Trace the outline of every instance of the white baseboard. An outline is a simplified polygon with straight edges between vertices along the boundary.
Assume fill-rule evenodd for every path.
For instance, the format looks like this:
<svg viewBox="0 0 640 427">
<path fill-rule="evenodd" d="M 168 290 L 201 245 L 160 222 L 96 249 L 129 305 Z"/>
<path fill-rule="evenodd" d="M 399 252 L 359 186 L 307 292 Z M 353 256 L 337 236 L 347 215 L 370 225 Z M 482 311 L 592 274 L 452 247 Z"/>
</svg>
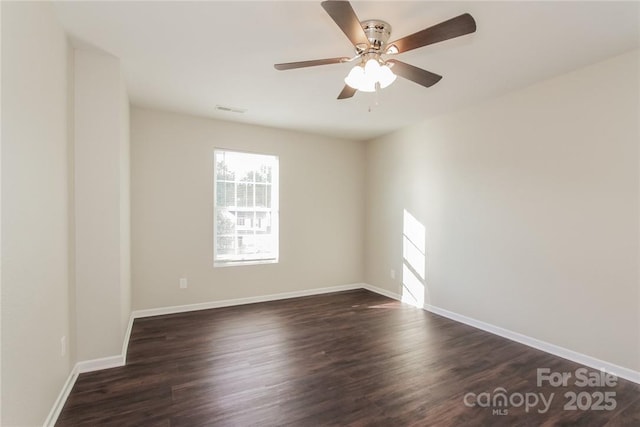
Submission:
<svg viewBox="0 0 640 427">
<path fill-rule="evenodd" d="M 69 374 L 53 406 L 44 422 L 43 427 L 54 427 L 79 374 L 105 369 L 124 366 L 125 362 L 126 353 L 120 355 L 113 356 L 96 359 L 77 362 Z M 125 338 L 128 342 L 128 339 L 133 321 L 132 317 Z M 126 351 L 126 345 L 123 345 L 123 349 Z"/>
<path fill-rule="evenodd" d="M 598 370 L 605 371 L 621 378 L 640 384 L 640 373 L 578 352 L 500 327 L 434 306 L 425 306 L 425 310 L 491 333 L 545 352 Z"/>
<path fill-rule="evenodd" d="M 398 294 L 388 290 L 371 285 L 370 284 L 362 283 L 361 286 L 362 288 L 370 291 L 387 297 L 396 300 L 401 301 L 401 295 Z"/>
<path fill-rule="evenodd" d="M 426 305 L 422 308 L 430 312 L 447 318 L 508 339 L 568 360 L 599 370 L 607 372 L 635 383 L 640 384 L 640 372 L 629 369 L 553 344 L 540 340 L 503 328 L 447 310 L 431 305 Z M 401 295 L 388 290 L 367 284 L 363 284 L 363 288 L 390 298 L 401 301 Z"/>
<path fill-rule="evenodd" d="M 53 406 L 43 424 L 43 427 L 54 427 L 72 389 L 79 375 L 80 374 L 110 368 L 124 366 L 124 359 L 123 355 L 117 355 L 108 357 L 84 361 L 77 362 L 69 374 Z M 130 324 L 133 324 L 131 319 Z"/>
<path fill-rule="evenodd" d="M 71 371 L 68 376 L 62 388 L 43 425 L 45 427 L 54 427 L 61 412 L 72 389 L 78 377 L 77 364 Z"/>
<path fill-rule="evenodd" d="M 123 365 L 126 364 L 126 361 L 128 349 L 128 345 L 129 343 L 132 330 L 134 319 L 133 313 L 131 313 L 125 334 L 123 340 L 122 352 L 121 354 L 123 362 Z"/>
<path fill-rule="evenodd" d="M 306 296 L 310 296 L 349 290 L 360 289 L 365 285 L 359 283 L 351 284 L 306 290 L 264 295 L 255 297 L 251 297 L 223 300 L 192 304 L 149 309 L 135 310 L 132 314 L 133 318 L 138 318 L 179 313 L 209 309 L 264 302 L 293 298 Z"/>
<path fill-rule="evenodd" d="M 121 355 L 116 355 L 107 357 L 83 361 L 78 362 L 76 365 L 77 370 L 79 374 L 84 373 L 105 369 L 124 366 L 124 362 L 125 358 Z"/>
</svg>

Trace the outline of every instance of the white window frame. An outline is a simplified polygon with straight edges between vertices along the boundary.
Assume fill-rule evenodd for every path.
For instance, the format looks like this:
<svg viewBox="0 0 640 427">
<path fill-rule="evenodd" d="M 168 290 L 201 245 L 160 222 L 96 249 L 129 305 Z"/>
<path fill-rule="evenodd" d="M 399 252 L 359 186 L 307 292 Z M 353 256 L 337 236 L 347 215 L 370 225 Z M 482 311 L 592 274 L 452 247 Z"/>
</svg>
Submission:
<svg viewBox="0 0 640 427">
<path fill-rule="evenodd" d="M 279 156 L 267 153 L 260 153 L 224 148 L 215 148 L 213 159 L 213 213 L 212 217 L 213 223 L 213 262 L 214 267 L 242 266 L 260 264 L 273 264 L 279 262 Z M 258 256 L 251 254 L 233 259 L 218 259 L 217 254 L 217 207 L 217 166 L 216 155 L 220 152 L 228 152 L 240 154 L 245 154 L 267 156 L 273 157 L 276 161 L 272 167 L 271 194 L 271 220 L 272 234 L 275 238 L 274 247 L 274 252 L 271 257 Z M 253 195 L 255 208 L 255 181 Z"/>
</svg>

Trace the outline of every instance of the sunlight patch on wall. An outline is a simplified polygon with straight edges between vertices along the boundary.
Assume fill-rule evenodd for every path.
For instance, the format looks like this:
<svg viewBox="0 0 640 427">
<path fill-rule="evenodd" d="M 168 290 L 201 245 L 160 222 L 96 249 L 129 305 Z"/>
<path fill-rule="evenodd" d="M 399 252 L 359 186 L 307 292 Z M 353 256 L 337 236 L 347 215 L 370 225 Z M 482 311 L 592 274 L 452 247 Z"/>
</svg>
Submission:
<svg viewBox="0 0 640 427">
<path fill-rule="evenodd" d="M 402 280 L 403 284 L 402 291 L 402 302 L 418 307 L 423 307 L 425 299 L 425 288 L 422 282 L 417 277 L 408 267 L 405 262 L 403 265 L 403 271 Z"/>
<path fill-rule="evenodd" d="M 423 281 L 425 278 L 425 264 L 426 258 L 424 253 L 405 235 L 403 237 L 403 257 L 406 263 L 412 267 L 412 268 Z"/>
<path fill-rule="evenodd" d="M 426 229 L 417 219 L 406 210 L 404 210 L 403 221 L 403 259 L 402 282 L 402 301 L 411 305 L 418 307 L 423 307 L 426 300 L 426 287 L 425 283 L 426 271 Z"/>
</svg>

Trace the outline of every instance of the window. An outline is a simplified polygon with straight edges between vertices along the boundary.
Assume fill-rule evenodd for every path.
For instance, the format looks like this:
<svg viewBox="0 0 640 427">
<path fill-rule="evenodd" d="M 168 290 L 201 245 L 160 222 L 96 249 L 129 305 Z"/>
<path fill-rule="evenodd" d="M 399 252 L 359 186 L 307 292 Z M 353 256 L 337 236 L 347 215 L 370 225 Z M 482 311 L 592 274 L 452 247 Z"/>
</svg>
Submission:
<svg viewBox="0 0 640 427">
<path fill-rule="evenodd" d="M 214 266 L 220 266 L 278 261 L 278 156 L 248 153 L 224 150 L 215 150 L 215 159 L 214 174 L 215 178 L 214 195 Z"/>
</svg>

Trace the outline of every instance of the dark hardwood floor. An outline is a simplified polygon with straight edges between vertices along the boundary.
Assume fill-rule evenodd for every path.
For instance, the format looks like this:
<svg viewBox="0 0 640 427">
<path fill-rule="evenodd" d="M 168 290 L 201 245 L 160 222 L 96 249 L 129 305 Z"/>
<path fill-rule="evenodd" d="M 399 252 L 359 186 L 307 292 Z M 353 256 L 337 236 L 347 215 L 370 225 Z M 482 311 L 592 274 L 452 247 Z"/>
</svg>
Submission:
<svg viewBox="0 0 640 427">
<path fill-rule="evenodd" d="M 575 374 L 580 365 L 363 290 L 140 319 L 134 322 L 126 366 L 80 375 L 58 420 L 57 426 L 274 426 L 279 425 L 302 426 L 536 426 L 541 425 L 640 426 L 640 386 L 619 378 L 615 386 L 578 387 Z M 549 373 L 572 373 L 566 386 L 537 385 L 537 368 L 549 368 Z M 574 392 L 582 409 L 568 410 Z M 505 389 L 506 405 L 499 399 L 500 387 Z M 547 401 L 553 396 L 547 412 L 540 396 Z M 524 398 L 532 405 L 519 405 Z M 607 401 L 597 401 L 608 392 Z M 534 406 L 534 393 L 539 402 Z"/>
</svg>

